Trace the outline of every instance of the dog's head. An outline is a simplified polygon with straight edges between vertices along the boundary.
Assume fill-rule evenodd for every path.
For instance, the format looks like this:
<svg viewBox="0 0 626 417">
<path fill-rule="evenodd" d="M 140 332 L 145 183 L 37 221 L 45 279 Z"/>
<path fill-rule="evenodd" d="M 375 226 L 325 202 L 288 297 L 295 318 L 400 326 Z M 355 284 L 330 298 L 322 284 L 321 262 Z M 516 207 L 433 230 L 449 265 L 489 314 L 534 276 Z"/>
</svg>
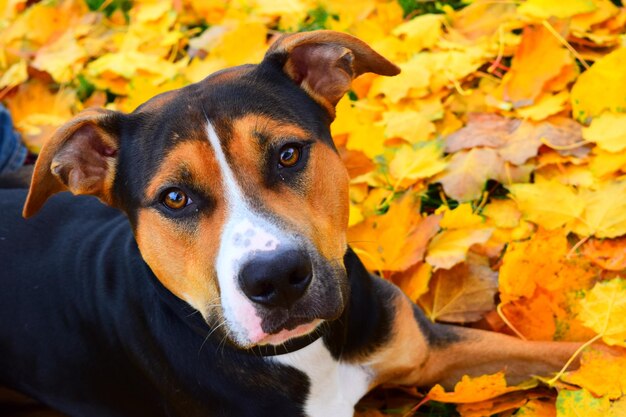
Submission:
<svg viewBox="0 0 626 417">
<path fill-rule="evenodd" d="M 335 319 L 342 313 L 347 295 L 347 284 L 342 259 L 347 247 L 345 234 L 348 218 L 348 177 L 331 139 L 329 127 L 334 117 L 334 106 L 349 89 L 353 78 L 365 72 L 394 76 L 400 70 L 355 37 L 327 30 L 283 36 L 273 44 L 260 64 L 222 70 L 195 84 L 154 97 L 130 114 L 101 110 L 87 110 L 61 128 L 41 151 L 24 211 L 26 218 L 34 214 L 51 194 L 62 190 L 98 196 L 102 201 L 128 213 L 142 256 L 165 287 L 198 310 L 211 326 L 221 326 L 232 342 L 242 347 L 281 343 L 313 331 L 322 321 Z"/>
</svg>

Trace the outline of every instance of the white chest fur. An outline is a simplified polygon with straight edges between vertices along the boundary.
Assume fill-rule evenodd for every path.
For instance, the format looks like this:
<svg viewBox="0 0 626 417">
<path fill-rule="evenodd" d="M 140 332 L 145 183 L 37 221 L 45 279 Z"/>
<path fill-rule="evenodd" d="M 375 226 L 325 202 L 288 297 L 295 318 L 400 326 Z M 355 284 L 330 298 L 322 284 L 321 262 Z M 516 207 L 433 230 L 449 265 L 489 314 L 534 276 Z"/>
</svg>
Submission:
<svg viewBox="0 0 626 417">
<path fill-rule="evenodd" d="M 372 375 L 366 367 L 339 362 L 333 358 L 321 339 L 320 339 L 310 345 L 298 351 L 283 355 L 276 356 L 272 359 L 281 364 L 294 367 L 307 375 L 310 382 L 310 387 L 305 406 L 305 411 L 308 417 L 352 417 L 354 413 L 354 406 L 367 391 Z"/>
</svg>

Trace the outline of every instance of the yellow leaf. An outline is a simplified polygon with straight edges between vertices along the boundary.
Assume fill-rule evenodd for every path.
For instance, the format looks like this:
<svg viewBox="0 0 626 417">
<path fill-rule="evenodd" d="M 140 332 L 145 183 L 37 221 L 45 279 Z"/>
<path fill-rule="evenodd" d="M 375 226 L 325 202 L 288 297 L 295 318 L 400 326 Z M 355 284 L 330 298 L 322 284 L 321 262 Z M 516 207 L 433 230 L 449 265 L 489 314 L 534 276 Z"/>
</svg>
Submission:
<svg viewBox="0 0 626 417">
<path fill-rule="evenodd" d="M 526 219 L 543 227 L 549 230 L 554 230 L 577 218 L 582 214 L 585 207 L 585 201 L 570 187 L 555 181 L 547 181 L 533 184 L 513 184 L 507 187 L 511 193 L 513 198 Z"/>
<path fill-rule="evenodd" d="M 437 214 L 443 213 L 443 217 L 440 222 L 440 226 L 445 229 L 455 229 L 470 228 L 484 225 L 484 220 L 481 216 L 474 213 L 471 204 L 467 203 L 464 203 L 451 210 L 447 206 L 442 206 L 443 209 L 437 211 Z"/>
<path fill-rule="evenodd" d="M 405 180 L 412 182 L 416 180 L 430 177 L 444 170 L 447 164 L 443 158 L 443 150 L 440 142 L 434 141 L 429 142 L 424 142 L 415 146 L 405 145 L 399 148 L 389 166 L 390 175 L 400 184 Z"/>
<path fill-rule="evenodd" d="M 474 378 L 467 376 L 463 376 L 460 382 L 456 384 L 454 392 L 446 392 L 441 385 L 435 385 L 426 396 L 430 399 L 436 401 L 450 403 L 469 403 L 487 400 L 509 392 L 523 390 L 532 388 L 537 385 L 537 382 L 527 383 L 516 386 L 508 387 L 505 380 L 504 372 L 499 372 L 495 374 L 485 375 Z"/>
<path fill-rule="evenodd" d="M 380 94 L 385 95 L 391 102 L 396 103 L 401 99 L 408 96 L 417 97 L 425 96 L 429 92 L 431 74 L 418 59 L 415 57 L 406 63 L 398 65 L 401 69 L 401 73 L 394 77 L 379 77 L 375 79 L 369 92 L 369 97 L 374 97 Z"/>
<path fill-rule="evenodd" d="M 607 175 L 612 174 L 620 170 L 623 171 L 626 166 L 626 152 L 617 153 L 605 152 L 598 148 L 594 148 L 593 153 L 594 153 L 589 164 L 589 169 L 594 176 L 601 178 Z"/>
<path fill-rule="evenodd" d="M 586 390 L 582 389 L 577 391 L 563 390 L 559 392 L 556 403 L 557 417 L 612 417 L 609 412 L 611 406 L 608 398 L 596 398 Z"/>
<path fill-rule="evenodd" d="M 356 205 L 351 202 L 350 201 L 349 208 L 349 227 L 357 224 L 364 220 L 364 217 L 362 212 L 360 208 Z"/>
<path fill-rule="evenodd" d="M 580 219 L 572 225 L 572 230 L 576 233 L 582 236 L 592 235 L 602 238 L 612 238 L 626 234 L 626 181 L 620 181 L 618 182 L 608 182 L 596 190 L 581 190 L 580 197 L 585 203 L 585 207 Z"/>
<path fill-rule="evenodd" d="M 594 11 L 597 7 L 592 0 L 570 0 L 566 1 L 558 0 L 527 0 L 519 6 L 518 11 L 523 14 L 543 19 L 546 19 L 553 16 L 559 18 L 568 18 L 580 14 Z"/>
<path fill-rule="evenodd" d="M 626 281 L 620 278 L 616 278 L 609 281 L 598 282 L 586 295 L 584 299 L 580 302 L 582 309 L 579 315 L 579 318 L 585 326 L 594 330 L 597 334 L 602 336 L 603 341 L 609 345 L 615 345 L 626 347 L 626 315 Z"/>
<path fill-rule="evenodd" d="M 598 59 L 590 69 L 581 74 L 572 88 L 571 94 L 573 117 L 583 122 L 602 113 L 606 110 L 620 113 L 626 111 L 626 71 L 616 71 L 617 68 L 626 68 L 626 47 L 622 47 Z"/>
<path fill-rule="evenodd" d="M 572 17 L 571 26 L 573 32 L 578 33 L 592 32 L 593 26 L 603 22 L 612 17 L 620 13 L 620 9 L 609 0 L 593 0 L 597 7 L 597 9 L 591 12 Z"/>
<path fill-rule="evenodd" d="M 229 67 L 225 60 L 219 59 L 195 59 L 183 70 L 186 78 L 192 83 L 198 82 L 205 78 L 209 75 L 217 71 Z"/>
<path fill-rule="evenodd" d="M 435 125 L 420 112 L 409 110 L 404 111 L 388 111 L 383 114 L 383 122 L 385 126 L 385 137 L 390 138 L 398 137 L 404 139 L 409 142 L 414 143 L 422 142 L 428 140 L 431 134 L 435 132 Z"/>
<path fill-rule="evenodd" d="M 27 65 L 25 60 L 21 60 L 14 64 L 5 71 L 0 78 L 0 90 L 6 87 L 12 88 L 24 82 L 28 79 Z"/>
<path fill-rule="evenodd" d="M 626 395 L 626 356 L 617 356 L 598 350 L 591 350 L 593 351 L 584 352 L 582 356 L 580 368 L 564 375 L 561 379 L 567 383 L 574 384 L 586 389 L 595 395 L 601 397 L 607 397 L 613 400 Z"/>
<path fill-rule="evenodd" d="M 384 144 L 384 126 L 371 124 L 361 123 L 353 127 L 353 128 L 346 144 L 346 149 L 361 151 L 371 159 L 384 153 L 385 149 Z"/>
<path fill-rule="evenodd" d="M 518 226 L 521 218 L 521 213 L 514 201 L 510 200 L 493 200 L 482 209 L 482 214 L 498 228 L 514 228 Z"/>
<path fill-rule="evenodd" d="M 416 17 L 402 24 L 395 27 L 392 32 L 393 35 L 403 38 L 403 45 L 406 50 L 415 53 L 423 49 L 432 47 L 438 42 L 442 32 L 443 15 L 427 14 Z"/>
<path fill-rule="evenodd" d="M 47 72 L 59 83 L 66 83 L 75 78 L 78 73 L 82 69 L 87 58 L 87 54 L 84 48 L 76 40 L 72 32 L 68 30 L 60 37 L 56 41 L 49 44 L 40 49 L 32 63 L 33 67 Z"/>
<path fill-rule="evenodd" d="M 560 112 L 564 109 L 565 105 L 569 98 L 569 91 L 563 91 L 554 95 L 550 94 L 540 96 L 536 103 L 530 106 L 516 109 L 517 114 L 523 118 L 538 121 L 543 120 L 550 116 Z"/>
<path fill-rule="evenodd" d="M 583 138 L 588 141 L 596 143 L 599 148 L 609 152 L 619 152 L 626 149 L 626 113 L 617 113 L 605 112 L 600 115 L 592 119 L 591 125 L 587 128 L 583 128 Z M 626 89 L 624 93 L 626 96 Z"/>
<path fill-rule="evenodd" d="M 437 269 L 438 268 L 448 269 L 459 263 L 464 261 L 471 246 L 478 243 L 485 243 L 490 237 L 494 229 L 490 228 L 471 228 L 467 229 L 445 230 L 433 238 L 428 246 L 428 251 L 425 258 L 427 262 Z"/>
<path fill-rule="evenodd" d="M 32 81 L 19 86 L 17 93 L 7 104 L 13 118 L 15 126 L 20 132 L 25 143 L 32 152 L 38 153 L 42 144 L 50 137 L 59 126 L 69 120 L 72 116 L 72 109 L 76 99 L 75 92 L 69 88 L 63 89 L 56 93 L 52 93 L 44 83 L 39 81 Z"/>
</svg>

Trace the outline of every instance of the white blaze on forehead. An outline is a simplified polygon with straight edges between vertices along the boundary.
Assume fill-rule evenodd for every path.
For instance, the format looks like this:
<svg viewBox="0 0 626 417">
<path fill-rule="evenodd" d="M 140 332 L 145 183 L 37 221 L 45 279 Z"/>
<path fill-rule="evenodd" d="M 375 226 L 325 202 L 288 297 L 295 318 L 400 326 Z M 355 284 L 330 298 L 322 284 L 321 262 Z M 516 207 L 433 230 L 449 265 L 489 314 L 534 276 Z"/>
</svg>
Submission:
<svg viewBox="0 0 626 417">
<path fill-rule="evenodd" d="M 280 246 L 294 246 L 293 239 L 283 232 L 275 225 L 251 208 L 248 204 L 222 149 L 220 140 L 211 124 L 207 119 L 207 133 L 222 175 L 227 206 L 226 222 L 221 235 L 220 246 L 216 262 L 216 269 L 221 295 L 224 316 L 232 336 L 242 344 L 246 344 L 263 339 L 266 335 L 261 328 L 261 320 L 256 313 L 256 309 L 247 297 L 242 293 L 238 283 L 239 272 L 244 263 L 256 252 L 276 250 Z"/>
</svg>

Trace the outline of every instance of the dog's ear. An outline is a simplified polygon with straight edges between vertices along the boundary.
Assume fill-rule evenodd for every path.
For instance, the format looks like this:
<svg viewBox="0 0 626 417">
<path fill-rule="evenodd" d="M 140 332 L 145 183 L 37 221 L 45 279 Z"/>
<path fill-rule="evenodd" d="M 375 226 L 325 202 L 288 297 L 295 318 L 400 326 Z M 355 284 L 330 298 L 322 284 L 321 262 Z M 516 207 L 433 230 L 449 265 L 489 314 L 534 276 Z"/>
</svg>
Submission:
<svg viewBox="0 0 626 417">
<path fill-rule="evenodd" d="M 121 113 L 99 109 L 90 109 L 83 112 L 61 127 L 56 132 L 43 146 L 36 163 L 30 188 L 23 210 L 23 216 L 27 218 L 35 214 L 50 196 L 61 191 L 68 190 L 75 194 L 95 195 L 108 205 L 112 203 L 111 191 L 115 174 L 119 144 L 119 125 Z"/>
<path fill-rule="evenodd" d="M 267 51 L 265 60 L 278 61 L 282 66 L 284 72 L 298 84 L 315 100 L 326 108 L 334 118 L 334 107 L 341 98 L 350 88 L 352 80 L 363 73 L 370 72 L 382 75 L 391 76 L 399 74 L 400 69 L 395 65 L 376 52 L 364 42 L 348 34 L 327 30 L 315 31 L 284 35 L 276 40 Z"/>
</svg>

